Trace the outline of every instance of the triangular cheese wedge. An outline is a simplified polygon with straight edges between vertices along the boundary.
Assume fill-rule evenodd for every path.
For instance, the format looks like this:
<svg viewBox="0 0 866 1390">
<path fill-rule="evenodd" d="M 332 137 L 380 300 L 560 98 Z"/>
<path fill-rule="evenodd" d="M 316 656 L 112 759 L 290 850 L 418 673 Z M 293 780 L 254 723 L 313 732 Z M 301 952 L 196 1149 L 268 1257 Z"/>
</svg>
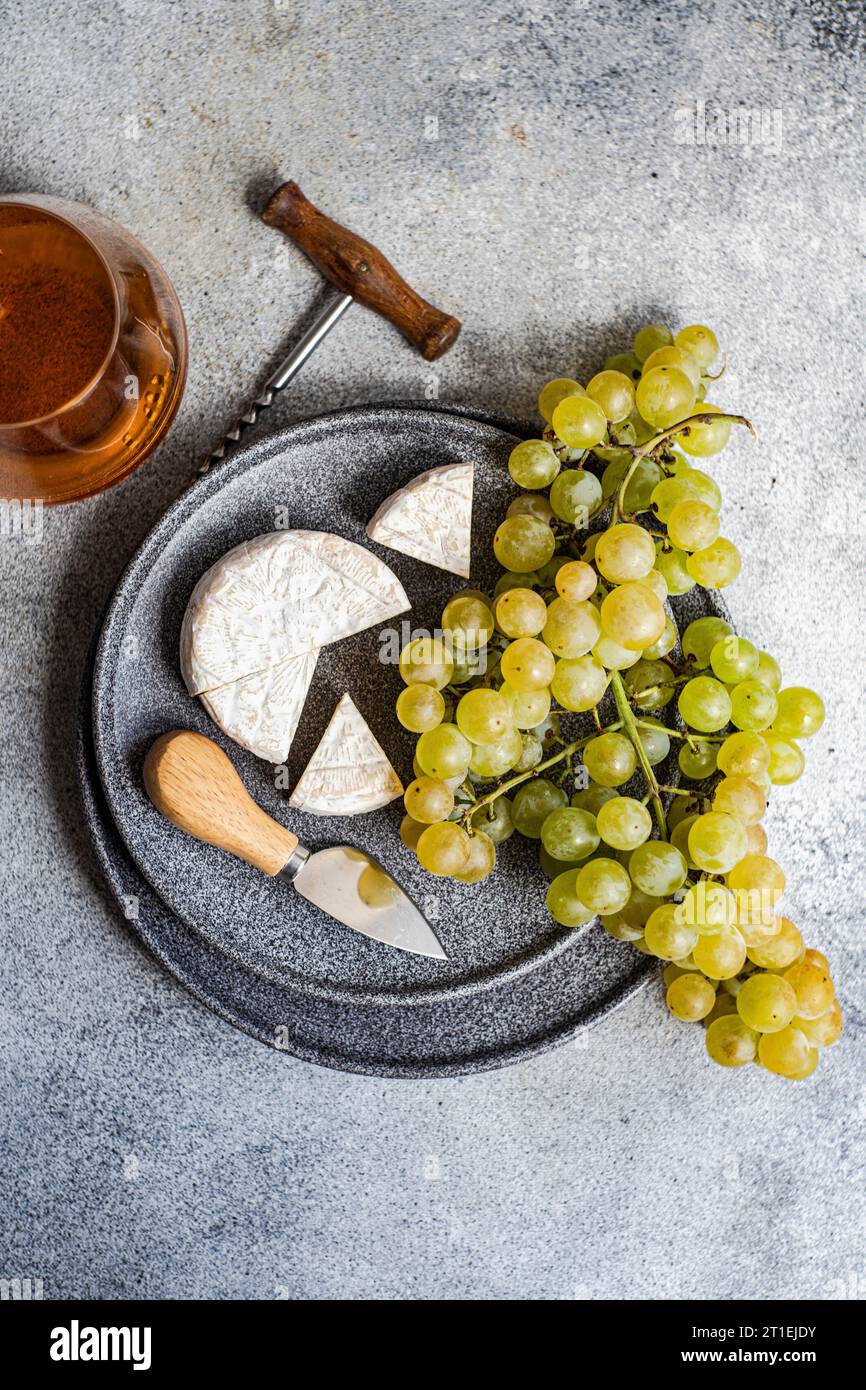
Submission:
<svg viewBox="0 0 866 1390">
<path fill-rule="evenodd" d="M 384 751 L 348 694 L 343 694 L 319 744 L 291 795 L 290 805 L 319 816 L 349 816 L 370 812 L 387 804 L 402 795 L 403 787 Z"/>
<path fill-rule="evenodd" d="M 317 662 L 318 651 L 291 658 L 280 665 L 221 687 L 200 696 L 203 705 L 218 727 L 236 742 L 256 755 L 275 764 L 286 762 Z"/>
<path fill-rule="evenodd" d="M 466 578 L 470 577 L 472 503 L 473 495 L 473 466 L 471 462 L 450 464 L 422 473 L 385 500 L 368 523 L 367 536 L 377 543 Z"/>
</svg>

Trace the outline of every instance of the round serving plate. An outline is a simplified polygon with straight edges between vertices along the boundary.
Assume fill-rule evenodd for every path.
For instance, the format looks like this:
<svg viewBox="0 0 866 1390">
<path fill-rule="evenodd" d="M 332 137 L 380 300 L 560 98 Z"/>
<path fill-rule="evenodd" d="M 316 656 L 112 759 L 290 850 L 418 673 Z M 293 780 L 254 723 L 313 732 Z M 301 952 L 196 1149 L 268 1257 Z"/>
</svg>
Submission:
<svg viewBox="0 0 866 1390">
<path fill-rule="evenodd" d="M 613 957 L 597 927 L 565 932 L 547 918 L 536 845 L 517 836 L 501 848 L 497 870 L 484 884 L 470 887 L 429 877 L 399 841 L 400 801 L 374 814 L 352 818 L 318 818 L 288 807 L 288 795 L 320 738 L 339 696 L 348 689 L 405 782 L 411 779 L 413 737 L 400 727 L 392 710 L 402 682 L 393 660 L 382 660 L 408 636 L 375 629 L 323 649 L 284 775 L 224 737 L 182 683 L 178 660 L 179 631 L 187 601 L 200 575 L 232 546 L 277 526 L 326 530 L 366 545 L 365 524 L 382 499 L 423 469 L 470 459 L 475 467 L 472 585 L 488 589 L 499 573 L 489 540 L 515 490 L 506 469 L 507 454 L 526 429 L 515 422 L 416 405 L 355 408 L 295 424 L 281 434 L 247 448 L 193 485 L 163 517 L 132 560 L 110 604 L 97 650 L 92 697 L 93 734 L 98 768 L 108 808 L 130 858 L 174 919 L 257 988 L 288 989 L 323 1006 L 435 1008 L 461 998 L 478 1008 L 484 995 L 558 968 L 581 983 L 579 1012 L 620 997 L 608 971 L 613 969 L 626 993 L 646 971 L 634 952 L 614 943 Z M 172 728 L 193 728 L 215 739 L 230 756 L 255 800 L 313 849 L 342 841 L 369 850 L 400 880 L 432 921 L 448 954 L 447 963 L 397 951 L 353 932 L 321 913 L 283 882 L 273 881 L 219 850 L 194 841 L 163 820 L 145 796 L 141 775 L 143 757 L 154 738 Z M 412 627 L 433 631 L 447 599 L 465 585 L 460 579 L 383 548 L 373 547 L 400 577 L 413 607 L 404 619 Z M 701 590 L 676 601 L 679 623 L 722 607 Z M 576 736 L 592 727 L 587 716 L 568 716 Z M 663 780 L 677 776 L 674 757 Z"/>
</svg>

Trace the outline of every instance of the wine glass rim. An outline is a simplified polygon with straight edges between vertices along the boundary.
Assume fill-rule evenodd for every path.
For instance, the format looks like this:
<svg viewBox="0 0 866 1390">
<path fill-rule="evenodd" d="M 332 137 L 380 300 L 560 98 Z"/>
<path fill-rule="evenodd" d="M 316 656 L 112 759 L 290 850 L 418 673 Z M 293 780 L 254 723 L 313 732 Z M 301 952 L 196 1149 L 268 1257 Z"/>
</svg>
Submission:
<svg viewBox="0 0 866 1390">
<path fill-rule="evenodd" d="M 113 309 L 113 331 L 107 351 L 94 373 L 77 393 L 55 409 L 41 416 L 20 421 L 0 422 L 0 432 L 36 427 L 56 419 L 74 408 L 87 398 L 105 374 L 117 347 L 120 330 L 120 301 L 115 276 L 105 256 L 88 233 L 83 230 L 71 217 L 57 211 L 54 204 L 59 201 L 47 195 L 31 194 L 0 195 L 0 207 L 11 206 L 31 208 L 64 224 L 87 245 L 103 268 L 112 295 Z"/>
</svg>

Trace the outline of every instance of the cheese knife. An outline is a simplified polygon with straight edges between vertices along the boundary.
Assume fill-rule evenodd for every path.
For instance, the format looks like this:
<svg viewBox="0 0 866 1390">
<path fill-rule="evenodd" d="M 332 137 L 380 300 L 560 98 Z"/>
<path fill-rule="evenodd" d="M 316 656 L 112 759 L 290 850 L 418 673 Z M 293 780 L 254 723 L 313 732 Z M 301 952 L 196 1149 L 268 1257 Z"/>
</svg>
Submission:
<svg viewBox="0 0 866 1390">
<path fill-rule="evenodd" d="M 152 744 L 145 758 L 143 772 L 146 791 L 157 810 L 179 829 L 204 842 L 225 850 L 271 877 L 288 880 L 301 895 L 337 921 L 386 945 L 440 960 L 448 959 L 433 929 L 411 899 L 370 854 L 345 844 L 310 852 L 292 832 L 269 816 L 250 796 L 228 756 L 213 740 L 190 730 L 177 730 L 163 735 Z"/>
</svg>

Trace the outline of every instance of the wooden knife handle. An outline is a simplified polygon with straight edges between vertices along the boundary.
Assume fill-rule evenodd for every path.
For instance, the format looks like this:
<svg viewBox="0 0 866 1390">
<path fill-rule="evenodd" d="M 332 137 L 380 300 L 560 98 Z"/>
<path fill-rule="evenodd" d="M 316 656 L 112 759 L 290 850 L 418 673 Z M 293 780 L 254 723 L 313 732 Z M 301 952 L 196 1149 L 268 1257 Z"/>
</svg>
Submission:
<svg viewBox="0 0 866 1390">
<path fill-rule="evenodd" d="M 278 188 L 262 213 L 263 220 L 294 240 L 326 277 L 342 292 L 347 293 L 388 319 L 413 343 L 427 360 L 436 360 L 452 346 L 461 328 L 460 321 L 426 302 L 406 283 L 382 253 L 364 239 L 327 217 L 308 200 L 295 182 L 290 181 Z"/>
<path fill-rule="evenodd" d="M 270 876 L 274 876 L 287 864 L 298 844 L 298 838 L 264 812 L 250 796 L 230 760 L 218 745 L 210 739 L 194 731 L 180 730 L 164 734 L 153 743 L 145 757 L 143 774 L 146 791 L 156 808 L 177 827 L 196 838 L 231 853 Z"/>
</svg>

